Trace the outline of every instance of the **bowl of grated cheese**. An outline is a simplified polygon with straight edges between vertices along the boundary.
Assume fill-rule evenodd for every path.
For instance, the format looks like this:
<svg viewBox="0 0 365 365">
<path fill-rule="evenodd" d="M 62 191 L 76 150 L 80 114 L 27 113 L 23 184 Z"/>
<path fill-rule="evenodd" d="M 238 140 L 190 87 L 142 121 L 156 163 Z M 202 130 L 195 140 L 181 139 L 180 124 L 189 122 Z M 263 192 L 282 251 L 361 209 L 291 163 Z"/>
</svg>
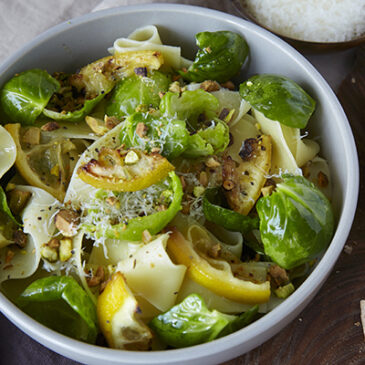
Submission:
<svg viewBox="0 0 365 365">
<path fill-rule="evenodd" d="M 359 45 L 365 42 L 365 0 L 280 0 L 273 2 L 269 0 L 235 0 L 234 2 L 243 18 L 255 23 L 281 37 L 299 50 L 322 52 L 348 49 Z"/>
</svg>

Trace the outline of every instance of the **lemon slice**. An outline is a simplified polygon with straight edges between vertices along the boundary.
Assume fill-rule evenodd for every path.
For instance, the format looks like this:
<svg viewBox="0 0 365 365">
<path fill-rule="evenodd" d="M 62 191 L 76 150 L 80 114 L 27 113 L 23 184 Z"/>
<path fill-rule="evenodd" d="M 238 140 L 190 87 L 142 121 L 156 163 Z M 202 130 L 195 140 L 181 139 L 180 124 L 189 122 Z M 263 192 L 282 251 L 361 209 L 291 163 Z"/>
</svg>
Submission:
<svg viewBox="0 0 365 365">
<path fill-rule="evenodd" d="M 223 167 L 223 181 L 233 182 L 233 188 L 224 192 L 228 203 L 231 209 L 241 214 L 246 215 L 250 212 L 261 194 L 261 190 L 264 186 L 271 167 L 272 144 L 270 135 L 263 135 L 256 138 L 248 138 L 243 143 L 239 153 L 240 161 L 238 168 L 232 159 L 225 159 Z"/>
<path fill-rule="evenodd" d="M 115 191 L 130 192 L 141 190 L 146 188 L 158 182 L 167 176 L 169 172 L 174 170 L 174 166 L 165 158 L 158 154 L 154 153 L 148 155 L 138 150 L 131 149 L 124 151 L 103 147 L 98 154 L 98 159 L 92 159 L 77 169 L 79 178 L 88 184 L 98 188 Z"/>
<path fill-rule="evenodd" d="M 99 295 L 97 303 L 97 312 L 100 328 L 110 347 L 115 348 L 131 350 L 148 350 L 152 336 L 151 332 L 147 326 L 140 320 L 136 318 L 136 314 L 139 310 L 137 301 L 128 287 L 122 274 L 119 272 L 116 272 L 106 286 L 103 292 Z"/>
<path fill-rule="evenodd" d="M 73 139 L 58 137 L 54 139 L 44 138 L 40 128 L 34 127 L 23 127 L 19 124 L 7 124 L 5 127 L 12 137 L 15 143 L 17 152 L 15 163 L 17 169 L 24 179 L 31 185 L 43 189 L 52 195 L 60 201 L 63 201 L 69 181 L 80 154 L 88 146 L 88 142 L 81 139 Z"/>
<path fill-rule="evenodd" d="M 232 271 L 226 268 L 227 265 L 217 266 L 218 260 L 215 260 L 215 266 L 210 262 L 199 254 L 190 241 L 185 240 L 184 236 L 176 229 L 172 229 L 172 233 L 168 241 L 167 248 L 168 252 L 176 264 L 181 264 L 187 266 L 187 273 L 188 277 L 197 283 L 207 288 L 213 292 L 228 299 L 241 303 L 253 304 L 264 303 L 268 301 L 270 297 L 270 282 L 256 283 L 247 280 L 239 279 L 233 276 Z"/>
<path fill-rule="evenodd" d="M 150 72 L 159 69 L 164 62 L 163 56 L 160 52 L 149 50 L 127 52 L 120 54 L 116 54 L 113 56 L 108 56 L 93 62 L 84 67 L 80 70 L 80 74 L 83 76 L 83 80 L 86 86 L 86 90 L 88 94 L 94 93 L 99 94 L 103 92 L 109 92 L 114 86 L 117 81 L 125 77 L 133 75 L 135 68 L 145 67 Z"/>
</svg>

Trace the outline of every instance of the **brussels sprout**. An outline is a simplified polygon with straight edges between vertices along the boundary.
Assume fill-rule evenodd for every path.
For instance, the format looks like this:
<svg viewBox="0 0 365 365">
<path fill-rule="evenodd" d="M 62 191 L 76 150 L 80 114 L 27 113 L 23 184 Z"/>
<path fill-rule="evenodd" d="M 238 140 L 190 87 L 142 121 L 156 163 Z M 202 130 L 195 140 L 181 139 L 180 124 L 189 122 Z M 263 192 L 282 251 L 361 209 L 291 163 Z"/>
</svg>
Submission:
<svg viewBox="0 0 365 365">
<path fill-rule="evenodd" d="M 230 315 L 224 314 L 216 310 L 209 310 L 200 295 L 196 294 L 192 294 L 184 299 L 184 301 L 170 309 L 169 311 L 154 318 L 149 325 L 166 344 L 173 347 L 179 348 L 191 346 L 207 342 L 221 336 L 226 335 L 247 325 L 252 322 L 258 310 L 258 306 L 254 306 L 248 311 L 239 316 Z"/>
<path fill-rule="evenodd" d="M 226 123 L 216 118 L 211 121 L 211 125 L 203 129 L 198 130 L 197 133 L 193 134 L 189 136 L 186 149 L 183 153 L 184 156 L 190 158 L 194 158 L 211 155 L 222 152 L 226 149 L 229 143 L 229 129 Z"/>
<path fill-rule="evenodd" d="M 252 77 L 240 85 L 240 94 L 242 98 L 250 103 L 253 108 L 264 114 L 266 118 L 276 121 L 293 128 L 304 128 L 307 124 L 310 117 L 314 111 L 315 107 L 315 102 L 298 84 L 286 77 L 282 76 L 267 74 L 261 74 Z"/>
<path fill-rule="evenodd" d="M 209 120 L 214 118 L 219 109 L 219 102 L 217 98 L 211 94 L 201 89 L 198 89 L 193 91 L 185 91 L 180 95 L 176 93 L 169 92 L 165 94 L 161 100 L 160 109 L 163 114 L 169 117 L 183 120 L 187 120 L 187 126 L 190 132 L 195 132 L 199 127 L 199 123 L 200 119 Z"/>
<path fill-rule="evenodd" d="M 223 227 L 228 230 L 241 232 L 246 233 L 258 228 L 259 223 L 257 218 L 252 218 L 233 211 L 230 209 L 222 207 L 222 201 L 223 194 L 219 194 L 219 189 L 207 189 L 204 196 L 203 201 L 203 211 L 206 219 L 219 225 Z"/>
<path fill-rule="evenodd" d="M 141 105 L 148 107 L 158 107 L 160 103 L 160 99 L 159 92 L 167 92 L 171 80 L 169 76 L 159 72 L 153 72 L 150 76 L 146 77 L 134 75 L 123 80 L 118 83 L 109 100 L 106 106 L 106 114 L 110 116 L 115 116 L 119 118 L 126 115 L 130 115 L 136 112 L 136 108 Z"/>
<path fill-rule="evenodd" d="M 2 109 L 10 120 L 13 122 L 18 122 L 24 124 L 33 124 L 38 116 L 40 115 L 52 96 L 60 87 L 59 82 L 45 71 L 38 69 L 33 69 L 21 73 L 15 76 L 5 84 L 1 92 L 0 100 Z"/>
<path fill-rule="evenodd" d="M 205 80 L 215 80 L 219 82 L 225 82 L 229 80 L 239 72 L 249 54 L 249 48 L 246 42 L 242 36 L 236 33 L 228 31 L 218 31 L 216 32 L 203 32 L 196 34 L 196 41 L 197 45 L 200 49 L 197 53 L 193 63 L 186 72 L 180 71 L 183 78 L 190 81 L 201 82 Z"/>
<path fill-rule="evenodd" d="M 326 197 L 311 183 L 302 176 L 283 175 L 283 182 L 278 184 L 274 193 L 268 196 L 260 198 L 256 205 L 256 209 L 259 215 L 260 221 L 260 228 L 261 238 L 264 246 L 265 252 L 277 264 L 286 269 L 290 269 L 302 264 L 312 259 L 327 247 L 331 240 L 334 228 L 334 218 L 330 203 Z"/>
<path fill-rule="evenodd" d="M 93 99 L 85 100 L 83 107 L 79 109 L 74 111 L 70 111 L 66 113 L 61 112 L 57 112 L 49 109 L 43 109 L 43 115 L 54 120 L 66 121 L 71 122 L 77 122 L 83 120 L 85 116 L 89 114 L 100 101 L 104 98 L 105 94 L 100 94 Z"/>
<path fill-rule="evenodd" d="M 158 114 L 153 115 L 148 113 L 135 113 L 126 119 L 120 134 L 120 141 L 126 145 L 126 147 L 139 146 L 150 151 L 154 148 L 158 149 L 160 154 L 171 160 L 177 157 L 186 149 L 188 137 L 188 133 L 186 129 L 186 125 L 183 120 L 173 119 L 162 117 Z"/>
<path fill-rule="evenodd" d="M 29 285 L 20 296 L 19 301 L 19 305 L 24 311 L 37 320 L 45 325 L 66 335 L 91 343 L 95 343 L 97 332 L 97 324 L 96 309 L 94 304 L 90 298 L 73 277 L 65 276 L 52 276 L 36 280 Z"/>
</svg>

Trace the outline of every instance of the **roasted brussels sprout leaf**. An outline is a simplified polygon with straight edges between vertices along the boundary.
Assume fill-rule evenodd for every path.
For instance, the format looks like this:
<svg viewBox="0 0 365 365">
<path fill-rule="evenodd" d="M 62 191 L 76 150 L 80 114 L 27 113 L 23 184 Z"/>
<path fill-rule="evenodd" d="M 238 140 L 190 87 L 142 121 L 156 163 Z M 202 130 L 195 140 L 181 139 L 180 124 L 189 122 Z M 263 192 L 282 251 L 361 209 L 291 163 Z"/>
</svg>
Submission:
<svg viewBox="0 0 365 365">
<path fill-rule="evenodd" d="M 326 197 L 311 183 L 302 176 L 282 175 L 283 182 L 278 184 L 275 192 L 268 196 L 260 198 L 256 205 L 260 220 L 260 228 L 261 238 L 267 255 L 280 266 L 286 269 L 290 269 L 302 264 L 312 259 L 327 247 L 332 237 L 334 226 L 334 218 L 330 203 Z"/>
<path fill-rule="evenodd" d="M 143 106 L 147 108 L 151 107 L 155 108 L 159 106 L 160 100 L 159 92 L 166 92 L 171 81 L 170 77 L 160 72 L 155 72 L 146 77 L 136 75 L 126 78 L 118 83 L 109 100 L 106 106 L 106 114 L 110 116 L 115 116 L 119 118 L 126 115 L 130 115 L 136 112 L 136 107 Z"/>
<path fill-rule="evenodd" d="M 276 121 L 293 128 L 305 128 L 311 115 L 314 111 L 315 107 L 315 101 L 296 83 L 287 77 L 269 74 L 260 74 L 252 77 L 240 85 L 240 94 L 243 99 L 250 103 L 253 108 L 264 114 L 266 118 Z"/>
<path fill-rule="evenodd" d="M 219 194 L 219 189 L 207 189 L 204 196 L 203 201 L 203 211 L 206 219 L 225 228 L 225 229 L 245 233 L 252 231 L 254 229 L 258 229 L 259 223 L 258 218 L 252 218 L 233 211 L 230 209 L 222 207 L 222 198 L 223 194 Z"/>
<path fill-rule="evenodd" d="M 211 94 L 201 89 L 191 91 L 185 91 L 180 95 L 176 93 L 168 92 L 165 94 L 161 100 L 160 107 L 161 112 L 166 116 L 172 118 L 176 118 L 182 120 L 186 120 L 188 129 L 191 132 L 195 132 L 199 127 L 199 122 L 212 119 L 217 116 L 216 114 L 219 109 L 219 102 L 217 98 Z"/>
<path fill-rule="evenodd" d="M 166 210 L 159 211 L 150 215 L 133 218 L 127 221 L 127 225 L 123 222 L 106 227 L 106 228 L 101 225 L 90 227 L 92 232 L 98 237 L 104 237 L 114 239 L 137 241 L 142 239 L 142 235 L 143 231 L 148 230 L 151 235 L 154 235 L 160 232 L 175 216 L 181 208 L 181 204 L 183 193 L 181 182 L 177 175 L 173 172 L 169 172 L 169 177 L 171 180 L 171 185 L 170 190 L 166 191 L 166 195 L 171 194 L 171 200 L 170 204 Z"/>
<path fill-rule="evenodd" d="M 210 126 L 203 129 L 198 130 L 197 133 L 190 135 L 187 142 L 187 147 L 183 154 L 186 157 L 191 158 L 195 158 L 214 154 L 222 152 L 226 149 L 229 143 L 229 129 L 225 122 L 221 121 L 217 119 L 212 120 Z"/>
<path fill-rule="evenodd" d="M 33 69 L 21 73 L 15 76 L 4 85 L 0 95 L 1 106 L 7 117 L 13 122 L 17 122 L 23 124 L 33 124 L 38 116 L 43 112 L 43 110 L 49 101 L 53 93 L 57 91 L 60 87 L 59 82 L 45 71 L 38 69 Z"/>
<path fill-rule="evenodd" d="M 21 225 L 16 219 L 13 215 L 9 207 L 7 202 L 7 198 L 5 193 L 2 187 L 0 185 L 0 211 L 1 211 L 6 214 L 7 217 L 14 223 L 18 225 Z"/>
<path fill-rule="evenodd" d="M 135 113 L 127 118 L 124 123 L 124 126 L 120 134 L 120 141 L 125 144 L 127 148 L 134 146 L 138 146 L 150 152 L 155 148 L 159 151 L 159 153 L 168 159 L 171 160 L 180 155 L 186 148 L 189 134 L 186 129 L 186 125 L 185 121 L 177 119 L 173 119 L 162 117 L 158 114 L 154 115 L 147 113 Z"/>
<path fill-rule="evenodd" d="M 216 32 L 203 32 L 196 34 L 196 44 L 200 49 L 197 53 L 194 61 L 187 71 L 179 71 L 180 75 L 188 81 L 201 82 L 205 80 L 215 80 L 219 82 L 226 82 L 239 73 L 241 68 L 249 54 L 249 48 L 244 38 L 239 34 L 229 31 L 218 31 Z"/>
<path fill-rule="evenodd" d="M 52 276 L 36 280 L 28 286 L 20 296 L 18 301 L 21 308 L 32 317 L 49 327 L 66 335 L 91 343 L 95 343 L 96 337 L 98 332 L 97 325 L 96 309 L 94 304 L 90 298 L 77 282 L 71 276 Z"/>
<path fill-rule="evenodd" d="M 85 116 L 89 114 L 100 101 L 104 98 L 105 94 L 100 94 L 93 99 L 85 100 L 85 101 L 81 109 L 64 113 L 65 112 L 58 112 L 48 109 L 43 109 L 43 115 L 51 119 L 56 120 L 72 122 L 78 122 L 84 119 Z"/>
<path fill-rule="evenodd" d="M 226 335 L 247 325 L 253 320 L 258 308 L 257 306 L 240 316 L 228 315 L 215 310 L 210 311 L 199 294 L 191 294 L 180 303 L 172 308 L 167 312 L 155 317 L 149 324 L 161 340 L 170 346 L 177 348 L 187 347 L 211 341 L 220 336 Z"/>
</svg>

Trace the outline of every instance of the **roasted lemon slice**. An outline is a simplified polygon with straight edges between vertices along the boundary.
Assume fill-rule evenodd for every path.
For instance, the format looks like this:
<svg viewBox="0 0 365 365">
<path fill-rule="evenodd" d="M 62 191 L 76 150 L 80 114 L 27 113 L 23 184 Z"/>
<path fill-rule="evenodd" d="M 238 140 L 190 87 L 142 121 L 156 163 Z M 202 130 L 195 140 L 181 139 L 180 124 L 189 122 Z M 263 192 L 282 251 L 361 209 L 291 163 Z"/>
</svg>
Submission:
<svg viewBox="0 0 365 365">
<path fill-rule="evenodd" d="M 82 139 L 72 139 L 60 137 L 53 139 L 43 138 L 41 129 L 37 127 L 23 127 L 19 124 L 8 124 L 5 127 L 12 137 L 16 145 L 17 153 L 15 164 L 19 172 L 22 176 L 29 184 L 43 189 L 52 195 L 60 201 L 63 201 L 70 178 L 79 156 L 88 145 L 88 142 Z"/>
<path fill-rule="evenodd" d="M 164 62 L 163 56 L 160 52 L 148 50 L 142 51 L 126 52 L 112 56 L 108 56 L 93 62 L 80 70 L 80 75 L 83 75 L 83 81 L 86 86 L 86 90 L 88 94 L 98 94 L 110 91 L 118 80 L 132 75 L 137 68 L 146 68 L 146 71 L 158 70 Z"/>
<path fill-rule="evenodd" d="M 264 186 L 271 167 L 271 155 L 272 148 L 271 137 L 267 135 L 263 135 L 257 138 L 248 138 L 243 143 L 239 155 L 241 160 L 237 168 L 236 161 L 229 157 L 224 158 L 222 174 L 223 178 L 223 185 L 226 189 L 225 194 L 228 203 L 232 210 L 244 215 L 248 214 L 255 204 L 261 193 L 261 190 Z"/>
<path fill-rule="evenodd" d="M 103 147 L 98 154 L 98 159 L 93 159 L 78 168 L 78 174 L 79 178 L 88 184 L 98 188 L 115 191 L 130 192 L 144 189 L 158 182 L 167 176 L 169 172 L 174 170 L 174 166 L 168 162 L 168 160 L 157 153 L 146 154 L 141 151 L 133 149 L 125 150 L 115 149 Z"/>
<path fill-rule="evenodd" d="M 268 301 L 270 297 L 270 282 L 266 281 L 262 283 L 256 283 L 246 280 L 236 278 L 232 273 L 227 262 L 223 260 L 209 260 L 204 256 L 199 254 L 199 252 L 190 241 L 186 240 L 182 234 L 174 228 L 172 233 L 168 241 L 167 246 L 168 252 L 176 264 L 181 264 L 187 266 L 187 275 L 195 282 L 207 288 L 216 294 L 220 295 L 231 300 L 242 303 L 253 304 L 264 303 Z"/>
<path fill-rule="evenodd" d="M 100 328 L 110 347 L 115 348 L 131 350 L 147 350 L 149 346 L 152 336 L 148 327 L 140 320 L 136 316 L 138 309 L 138 305 L 136 300 L 127 285 L 124 278 L 120 272 L 116 272 L 106 286 L 103 292 L 99 295 L 97 305 L 97 312 Z"/>
</svg>

